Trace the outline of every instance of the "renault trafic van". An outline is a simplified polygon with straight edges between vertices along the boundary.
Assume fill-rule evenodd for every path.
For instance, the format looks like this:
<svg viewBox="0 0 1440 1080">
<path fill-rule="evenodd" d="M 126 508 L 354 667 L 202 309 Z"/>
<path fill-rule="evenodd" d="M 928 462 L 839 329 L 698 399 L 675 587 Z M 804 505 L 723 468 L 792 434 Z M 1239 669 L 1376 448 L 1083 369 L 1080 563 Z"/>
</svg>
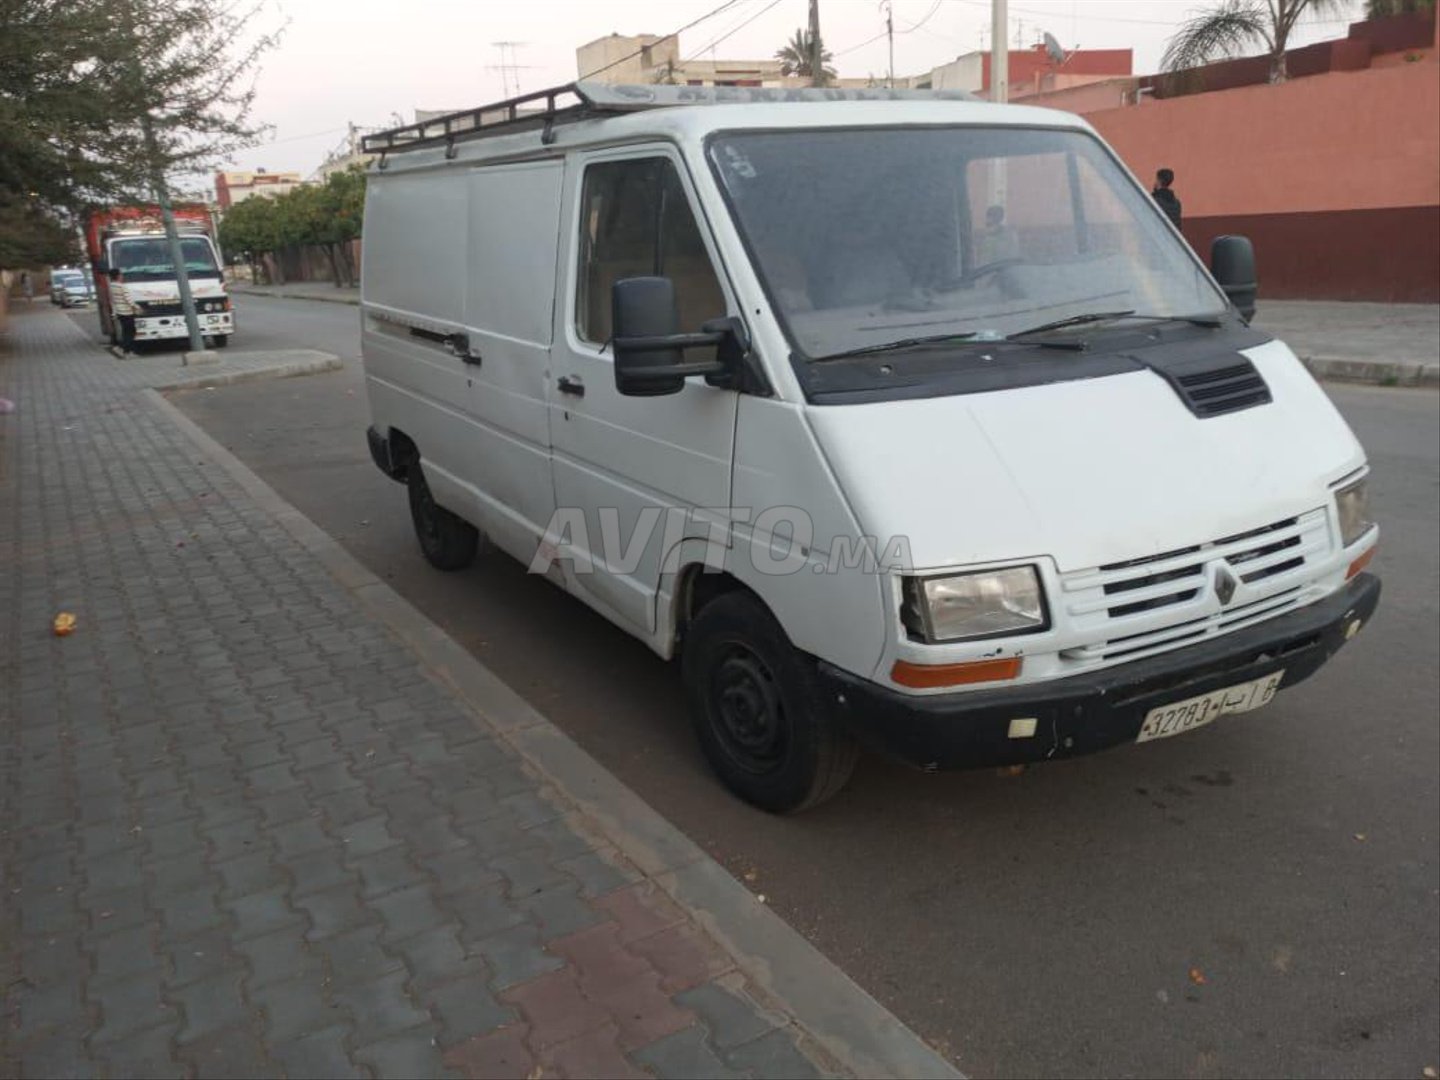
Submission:
<svg viewBox="0 0 1440 1080">
<path fill-rule="evenodd" d="M 1085 120 L 1063 112 L 988 104 L 951 92 L 741 90 L 577 84 L 371 136 L 363 263 L 363 344 L 375 464 L 406 487 L 421 552 L 442 571 L 464 568 L 486 541 L 546 576 L 680 668 L 701 749 L 738 796 L 773 812 L 797 811 L 837 792 L 865 746 L 926 769 L 1037 762 L 1176 735 L 1261 705 L 1313 673 L 1372 617 L 1381 586 L 1365 569 L 1378 539 L 1366 502 L 1367 458 L 1328 398 L 1286 345 L 1250 325 L 1256 290 L 1253 251 L 1242 237 L 1221 237 L 1206 267 Z"/>
</svg>

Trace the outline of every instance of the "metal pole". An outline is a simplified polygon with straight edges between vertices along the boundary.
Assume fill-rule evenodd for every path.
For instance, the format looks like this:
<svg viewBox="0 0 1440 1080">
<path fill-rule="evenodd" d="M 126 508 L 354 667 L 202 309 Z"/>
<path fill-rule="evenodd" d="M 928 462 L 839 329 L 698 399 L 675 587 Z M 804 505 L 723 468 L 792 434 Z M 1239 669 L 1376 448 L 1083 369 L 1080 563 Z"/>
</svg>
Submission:
<svg viewBox="0 0 1440 1080">
<path fill-rule="evenodd" d="M 179 236 L 173 215 L 167 186 L 150 115 L 147 110 L 141 117 L 141 125 L 152 175 L 152 184 L 159 207 L 179 290 L 179 296 L 188 331 L 191 351 L 199 352 L 204 350 L 205 346 L 194 302 Z"/>
<path fill-rule="evenodd" d="M 893 90 L 895 86 L 894 75 L 894 46 L 893 23 L 893 3 L 887 0 L 886 9 L 887 32 L 889 51 L 889 75 L 888 80 L 889 88 Z"/>
<path fill-rule="evenodd" d="M 824 85 L 824 81 L 818 0 L 809 0 L 810 65 L 811 69 L 812 87 L 819 87 Z"/>
<path fill-rule="evenodd" d="M 991 102 L 1002 103 L 1008 102 L 1008 21 L 1007 0 L 992 0 L 991 85 Z"/>
</svg>

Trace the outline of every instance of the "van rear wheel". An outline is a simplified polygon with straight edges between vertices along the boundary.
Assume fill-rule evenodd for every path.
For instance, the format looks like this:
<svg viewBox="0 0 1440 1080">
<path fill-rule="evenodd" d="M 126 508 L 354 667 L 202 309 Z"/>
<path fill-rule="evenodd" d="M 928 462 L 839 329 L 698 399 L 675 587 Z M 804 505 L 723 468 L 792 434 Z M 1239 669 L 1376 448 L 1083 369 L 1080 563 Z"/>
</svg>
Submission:
<svg viewBox="0 0 1440 1080">
<path fill-rule="evenodd" d="M 440 570 L 453 571 L 464 569 L 472 563 L 478 549 L 479 533 L 475 527 L 436 503 L 425 480 L 421 466 L 417 460 L 408 470 L 406 478 L 412 519 L 422 553 L 430 564 Z"/>
<path fill-rule="evenodd" d="M 824 708 L 808 658 L 795 649 L 772 614 L 749 593 L 735 592 L 718 597 L 699 612 L 687 632 L 682 661 L 683 678 L 700 744 L 713 769 L 734 793 L 757 807 L 775 813 L 793 813 L 816 805 L 839 793 L 852 774 L 859 752 L 853 737 L 838 726 Z"/>
</svg>

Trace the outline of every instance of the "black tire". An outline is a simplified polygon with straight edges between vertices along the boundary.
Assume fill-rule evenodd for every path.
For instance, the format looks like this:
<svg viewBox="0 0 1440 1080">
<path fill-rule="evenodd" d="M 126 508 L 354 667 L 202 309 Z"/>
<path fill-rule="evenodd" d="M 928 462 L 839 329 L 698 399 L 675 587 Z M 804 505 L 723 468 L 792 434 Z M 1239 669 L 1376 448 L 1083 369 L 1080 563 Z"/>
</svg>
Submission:
<svg viewBox="0 0 1440 1080">
<path fill-rule="evenodd" d="M 455 571 L 468 567 L 474 560 L 479 545 L 479 532 L 474 526 L 437 504 L 430 492 L 418 461 L 411 464 L 407 472 L 407 485 L 412 519 L 422 553 L 430 564 L 440 570 Z"/>
<path fill-rule="evenodd" d="M 212 335 L 210 339 L 212 348 L 219 349 L 227 347 L 230 339 L 230 335 L 220 334 Z"/>
<path fill-rule="evenodd" d="M 688 628 L 682 658 L 682 671 L 692 718 L 703 750 L 713 769 L 732 792 L 751 804 L 773 813 L 794 813 L 820 804 L 840 791 L 851 776 L 859 753 L 857 742 L 832 719 L 824 707 L 809 658 L 795 649 L 776 620 L 758 599 L 743 591 L 720 595 L 702 609 Z"/>
</svg>

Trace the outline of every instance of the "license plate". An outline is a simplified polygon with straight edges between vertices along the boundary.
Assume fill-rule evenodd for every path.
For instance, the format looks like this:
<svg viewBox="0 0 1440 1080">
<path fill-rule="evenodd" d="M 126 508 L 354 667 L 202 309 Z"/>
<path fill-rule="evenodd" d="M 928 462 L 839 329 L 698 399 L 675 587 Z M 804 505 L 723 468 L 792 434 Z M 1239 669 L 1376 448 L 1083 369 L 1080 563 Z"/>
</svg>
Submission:
<svg viewBox="0 0 1440 1080">
<path fill-rule="evenodd" d="M 1283 669 L 1261 678 L 1155 708 L 1148 712 L 1136 739 L 1137 743 L 1178 735 L 1207 724 L 1222 715 L 1249 711 L 1265 705 L 1273 698 L 1281 683 L 1284 673 Z"/>
</svg>

